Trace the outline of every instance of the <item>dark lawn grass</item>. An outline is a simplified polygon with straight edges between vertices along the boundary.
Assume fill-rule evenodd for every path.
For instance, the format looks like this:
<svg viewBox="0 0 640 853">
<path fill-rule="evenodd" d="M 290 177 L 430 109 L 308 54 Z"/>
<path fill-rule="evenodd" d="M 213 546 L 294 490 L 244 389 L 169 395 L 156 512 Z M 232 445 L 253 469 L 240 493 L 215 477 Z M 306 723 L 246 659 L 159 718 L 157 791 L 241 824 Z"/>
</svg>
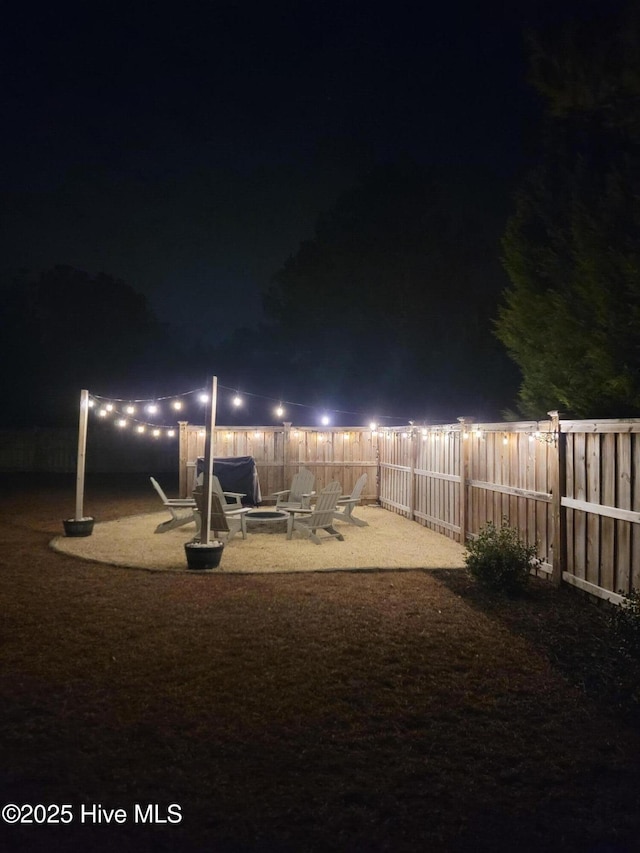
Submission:
<svg viewBox="0 0 640 853">
<path fill-rule="evenodd" d="M 523 599 L 495 601 L 459 573 L 395 572 L 244 576 L 168 575 L 93 565 L 51 551 L 47 544 L 74 510 L 73 478 L 2 477 L 0 575 L 2 616 L 1 681 L 2 803 L 71 803 L 75 821 L 69 826 L 1 826 L 0 850 L 239 851 L 627 851 L 640 849 L 640 753 L 637 721 L 606 682 L 608 648 L 603 610 L 569 590 L 557 592 L 540 580 Z M 89 479 L 85 512 L 103 520 L 159 508 L 147 479 Z M 179 825 L 140 826 L 133 822 L 134 803 L 180 804 L 183 818 Z M 81 824 L 80 806 L 94 803 L 127 811 L 123 826 Z"/>
</svg>

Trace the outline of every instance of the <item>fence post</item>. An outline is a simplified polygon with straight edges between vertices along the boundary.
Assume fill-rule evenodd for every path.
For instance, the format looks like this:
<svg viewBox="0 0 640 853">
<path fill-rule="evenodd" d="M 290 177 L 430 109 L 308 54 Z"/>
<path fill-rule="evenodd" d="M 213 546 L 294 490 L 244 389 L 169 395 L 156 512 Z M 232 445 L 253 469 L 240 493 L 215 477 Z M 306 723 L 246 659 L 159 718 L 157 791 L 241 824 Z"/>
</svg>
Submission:
<svg viewBox="0 0 640 853">
<path fill-rule="evenodd" d="M 460 536 L 460 541 L 463 546 L 466 542 L 468 505 L 468 484 L 470 468 L 470 447 L 471 445 L 468 427 L 474 420 L 468 417 L 459 417 L 458 420 L 460 424 L 460 466 L 459 475 L 460 479 L 459 502 Z"/>
<path fill-rule="evenodd" d="M 290 480 L 290 473 L 289 469 L 290 463 L 290 437 L 292 422 L 283 422 L 284 429 L 283 440 L 282 481 L 281 489 L 285 489 L 288 488 Z"/>
<path fill-rule="evenodd" d="M 409 515 L 411 520 L 415 522 L 416 487 L 417 486 L 415 473 L 417 457 L 417 431 L 411 422 L 408 437 L 410 444 L 410 471 L 409 476 L 410 480 L 409 487 L 410 491 L 409 496 Z"/>
<path fill-rule="evenodd" d="M 567 540 L 566 517 L 566 509 L 562 504 L 562 499 L 566 493 L 566 437 L 561 430 L 559 410 L 548 411 L 554 436 L 553 448 L 555 452 L 550 453 L 550 488 L 552 496 L 553 537 L 552 550 L 552 567 L 551 582 L 556 586 L 560 586 L 563 573 L 566 569 Z"/>
<path fill-rule="evenodd" d="M 180 498 L 187 498 L 187 474 L 188 448 L 187 421 L 179 421 L 179 489 L 178 493 Z"/>
<path fill-rule="evenodd" d="M 380 447 L 378 439 L 378 435 L 376 435 L 375 453 L 376 469 L 376 503 L 379 507 L 381 504 L 381 489 L 382 485 L 381 478 L 381 468 Z M 373 432 L 372 434 L 372 442 L 373 440 Z"/>
</svg>

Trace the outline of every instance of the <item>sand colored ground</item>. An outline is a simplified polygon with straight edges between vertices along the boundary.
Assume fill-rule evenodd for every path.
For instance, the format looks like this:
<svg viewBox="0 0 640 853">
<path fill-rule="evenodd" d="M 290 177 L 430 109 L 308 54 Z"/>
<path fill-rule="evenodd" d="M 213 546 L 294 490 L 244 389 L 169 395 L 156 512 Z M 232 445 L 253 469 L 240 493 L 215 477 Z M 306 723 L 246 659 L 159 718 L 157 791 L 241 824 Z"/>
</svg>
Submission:
<svg viewBox="0 0 640 853">
<path fill-rule="evenodd" d="M 344 536 L 344 541 L 330 538 L 318 545 L 296 532 L 291 540 L 287 540 L 283 523 L 271 529 L 251 524 L 246 541 L 238 534 L 226 544 L 219 570 L 228 573 L 260 573 L 409 568 L 463 568 L 464 549 L 450 539 L 401 516 L 378 507 L 362 506 L 356 514 L 369 525 L 361 527 L 336 521 L 336 527 Z M 132 516 L 96 524 L 92 536 L 83 538 L 58 536 L 51 542 L 53 549 L 82 558 L 119 566 L 165 571 L 187 571 L 183 545 L 195 534 L 193 523 L 161 534 L 154 534 L 155 527 L 170 516 L 165 512 Z"/>
</svg>

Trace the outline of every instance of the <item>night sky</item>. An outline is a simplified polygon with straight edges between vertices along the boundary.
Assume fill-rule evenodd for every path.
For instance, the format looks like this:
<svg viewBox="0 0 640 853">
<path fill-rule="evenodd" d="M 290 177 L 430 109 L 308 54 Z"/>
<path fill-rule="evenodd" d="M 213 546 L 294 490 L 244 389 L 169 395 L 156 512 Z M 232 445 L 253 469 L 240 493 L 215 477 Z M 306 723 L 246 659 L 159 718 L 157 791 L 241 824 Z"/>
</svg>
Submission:
<svg viewBox="0 0 640 853">
<path fill-rule="evenodd" d="M 158 317 L 180 336 L 215 344 L 234 328 L 255 324 L 261 317 L 260 289 L 313 232 L 316 219 L 371 166 L 408 156 L 446 175 L 470 176 L 485 188 L 487 209 L 509 209 L 511 194 L 532 158 L 541 107 L 527 82 L 523 31 L 590 5 L 565 2 L 477 2 L 458 0 L 445 4 L 347 2 L 237 2 L 173 6 L 100 4 L 25 6 L 2 24 L 2 88 L 0 272 L 5 283 L 18 268 L 39 272 L 59 263 L 120 278 L 148 298 Z"/>
<path fill-rule="evenodd" d="M 120 277 L 149 297 L 160 318 L 201 332 L 207 327 L 193 307 L 204 295 L 216 293 L 214 310 L 235 308 L 239 287 L 244 291 L 242 324 L 259 317 L 259 290 L 312 230 L 316 218 L 369 164 L 407 154 L 427 164 L 476 169 L 500 177 L 517 175 L 526 157 L 526 133 L 536 105 L 523 80 L 522 25 L 536 20 L 544 3 L 508 13 L 492 3 L 414 4 L 413 3 L 202 3 L 176 12 L 175 7 L 114 12 L 114 4 L 85 4 L 72 13 L 52 4 L 22 11 L 22 19 L 5 22 L 3 39 L 2 230 L 2 272 L 18 267 L 38 271 L 59 262 Z"/>
</svg>

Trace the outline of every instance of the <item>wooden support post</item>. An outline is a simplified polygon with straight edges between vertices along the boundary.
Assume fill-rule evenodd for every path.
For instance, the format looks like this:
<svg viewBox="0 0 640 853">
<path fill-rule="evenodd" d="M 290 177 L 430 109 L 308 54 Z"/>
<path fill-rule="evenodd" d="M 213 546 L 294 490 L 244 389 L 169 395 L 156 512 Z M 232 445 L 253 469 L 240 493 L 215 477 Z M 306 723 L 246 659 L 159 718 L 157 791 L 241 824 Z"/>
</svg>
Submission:
<svg viewBox="0 0 640 853">
<path fill-rule="evenodd" d="M 188 498 L 189 485 L 187 481 L 188 442 L 187 421 L 179 421 L 179 498 Z"/>
<path fill-rule="evenodd" d="M 81 520 L 84 518 L 83 511 L 84 489 L 86 457 L 86 447 L 88 424 L 89 394 L 88 390 L 81 390 L 79 412 L 79 422 L 76 477 L 76 489 L 75 520 Z"/>
<path fill-rule="evenodd" d="M 410 479 L 409 488 L 409 516 L 412 521 L 415 521 L 416 487 L 417 487 L 415 471 L 416 467 L 417 451 L 417 432 L 412 423 L 409 431 L 410 451 L 410 471 L 409 475 Z"/>
<path fill-rule="evenodd" d="M 470 455 L 471 441 L 470 426 L 473 422 L 473 418 L 463 417 L 459 417 L 458 420 L 460 424 L 460 465 L 459 474 L 460 480 L 459 503 L 460 536 L 459 540 L 462 545 L 466 544 L 469 506 L 468 482 L 470 478 Z"/>
<path fill-rule="evenodd" d="M 283 446 L 282 451 L 283 455 L 282 468 L 282 484 L 280 487 L 280 491 L 288 488 L 291 478 L 291 474 L 289 470 L 290 462 L 290 438 L 292 422 L 283 422 L 284 429 L 283 438 Z"/>
<path fill-rule="evenodd" d="M 376 504 L 380 506 L 381 500 L 381 468 L 380 447 L 378 439 L 379 435 L 379 431 L 376 431 L 375 455 L 376 465 Z"/>
<path fill-rule="evenodd" d="M 552 568 L 551 581 L 556 587 L 561 585 L 563 573 L 566 569 L 567 542 L 566 508 L 562 504 L 562 499 L 566 494 L 566 436 L 562 433 L 559 412 L 555 410 L 547 413 L 551 419 L 551 426 L 554 437 L 553 451 L 549 456 L 549 483 L 552 499 L 553 538 L 552 543 Z"/>
<path fill-rule="evenodd" d="M 205 460 L 203 482 L 204 504 L 205 514 L 201 521 L 201 530 L 200 541 L 204 544 L 210 544 L 212 491 L 212 486 L 214 451 L 214 438 L 216 422 L 217 394 L 217 378 L 215 375 L 212 379 L 212 388 L 207 409 L 205 449 Z"/>
</svg>

